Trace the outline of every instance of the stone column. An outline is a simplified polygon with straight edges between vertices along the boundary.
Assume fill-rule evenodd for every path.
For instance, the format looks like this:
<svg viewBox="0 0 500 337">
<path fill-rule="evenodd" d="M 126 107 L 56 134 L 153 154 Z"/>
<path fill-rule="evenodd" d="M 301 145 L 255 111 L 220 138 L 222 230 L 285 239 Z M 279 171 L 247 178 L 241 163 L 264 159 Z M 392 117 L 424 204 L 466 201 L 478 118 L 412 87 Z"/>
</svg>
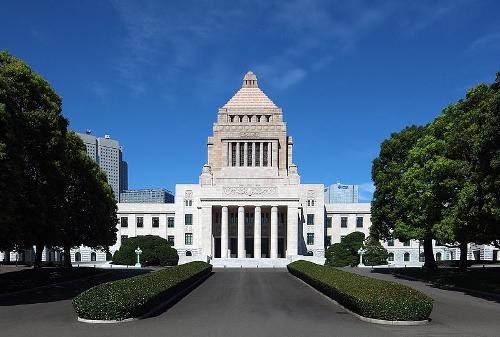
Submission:
<svg viewBox="0 0 500 337">
<path fill-rule="evenodd" d="M 228 209 L 227 205 L 222 207 L 221 222 L 221 258 L 228 258 Z"/>
<path fill-rule="evenodd" d="M 267 142 L 268 146 L 267 157 L 267 163 L 268 167 L 271 167 L 272 165 L 271 159 L 272 160 L 271 156 L 272 150 L 272 145 L 271 147 L 272 143 L 271 142 Z"/>
<path fill-rule="evenodd" d="M 228 142 L 228 146 L 229 150 L 228 155 L 228 164 L 227 166 L 231 167 L 232 165 L 232 142 Z"/>
<path fill-rule="evenodd" d="M 255 163 L 256 163 L 255 156 L 256 145 L 255 142 L 252 142 L 252 165 L 250 166 L 254 167 L 256 166 Z"/>
<path fill-rule="evenodd" d="M 278 208 L 274 205 L 271 209 L 271 222 L 270 239 L 271 243 L 270 252 L 270 257 L 273 258 L 277 258 L 278 254 Z"/>
<path fill-rule="evenodd" d="M 260 161 L 260 167 L 263 167 L 263 144 L 265 143 L 261 142 L 259 143 L 260 149 L 259 157 Z"/>
<path fill-rule="evenodd" d="M 254 258 L 261 258 L 261 209 L 260 205 L 255 207 L 254 218 Z"/>
<path fill-rule="evenodd" d="M 298 220 L 299 214 L 299 210 L 297 206 L 288 206 L 287 211 L 287 226 L 286 224 L 287 240 L 286 255 L 289 256 L 298 255 L 298 239 L 299 225 Z"/>
<path fill-rule="evenodd" d="M 244 208 L 245 207 L 242 206 L 238 207 L 238 234 L 237 232 L 238 240 L 237 257 L 240 258 L 244 258 L 246 257 L 245 248 L 245 235 L 244 214 Z"/>
<path fill-rule="evenodd" d="M 239 142 L 234 143 L 236 144 L 236 165 L 234 166 L 240 166 L 240 149 Z"/>
<path fill-rule="evenodd" d="M 244 165 L 242 166 L 250 166 L 248 162 L 247 163 L 248 153 L 248 143 L 246 142 L 244 142 L 244 148 L 243 161 Z"/>
</svg>

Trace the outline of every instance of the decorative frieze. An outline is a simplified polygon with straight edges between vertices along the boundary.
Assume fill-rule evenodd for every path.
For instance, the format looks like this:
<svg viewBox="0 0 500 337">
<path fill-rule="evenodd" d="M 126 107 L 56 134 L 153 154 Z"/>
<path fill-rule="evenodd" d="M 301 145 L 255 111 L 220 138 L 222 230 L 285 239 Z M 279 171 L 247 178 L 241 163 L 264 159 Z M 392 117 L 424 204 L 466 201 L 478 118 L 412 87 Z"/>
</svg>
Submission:
<svg viewBox="0 0 500 337">
<path fill-rule="evenodd" d="M 235 187 L 223 187 L 223 193 L 226 195 L 234 195 L 238 196 L 245 195 L 243 196 L 264 195 L 276 195 L 277 193 L 277 187 L 269 187 L 259 186 L 253 187 L 237 186 Z"/>
</svg>

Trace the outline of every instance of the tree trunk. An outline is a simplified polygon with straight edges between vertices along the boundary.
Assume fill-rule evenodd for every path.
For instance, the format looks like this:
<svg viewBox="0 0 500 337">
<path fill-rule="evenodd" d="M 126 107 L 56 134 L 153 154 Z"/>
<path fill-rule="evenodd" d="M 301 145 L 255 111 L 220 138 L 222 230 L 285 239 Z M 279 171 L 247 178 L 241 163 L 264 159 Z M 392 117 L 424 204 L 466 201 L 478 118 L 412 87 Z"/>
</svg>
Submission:
<svg viewBox="0 0 500 337">
<path fill-rule="evenodd" d="M 72 267 L 71 260 L 71 256 L 70 249 L 69 247 L 65 247 L 64 250 L 64 268 L 70 268 Z"/>
<path fill-rule="evenodd" d="M 431 269 L 437 269 L 437 265 L 435 259 L 433 249 L 433 243 L 431 238 L 428 238 L 424 239 L 424 246 L 423 244 L 425 261 L 424 264 L 424 268 Z"/>
<path fill-rule="evenodd" d="M 44 247 L 44 245 L 42 244 L 36 244 L 36 251 L 35 258 L 34 269 L 38 269 L 42 268 L 42 255 Z"/>
<path fill-rule="evenodd" d="M 467 253 L 468 255 L 467 243 L 460 243 L 460 251 L 459 270 L 462 271 L 466 271 L 467 269 L 467 264 L 468 258 Z"/>
</svg>

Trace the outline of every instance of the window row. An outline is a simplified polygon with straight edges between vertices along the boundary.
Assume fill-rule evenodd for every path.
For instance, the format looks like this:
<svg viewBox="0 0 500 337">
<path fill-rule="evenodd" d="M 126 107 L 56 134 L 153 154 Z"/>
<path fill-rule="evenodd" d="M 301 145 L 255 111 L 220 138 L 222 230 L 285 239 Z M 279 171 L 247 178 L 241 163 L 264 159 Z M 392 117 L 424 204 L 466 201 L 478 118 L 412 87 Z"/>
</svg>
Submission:
<svg viewBox="0 0 500 337">
<path fill-rule="evenodd" d="M 128 228 L 128 217 L 120 217 L 119 221 L 120 225 L 120 227 L 124 228 Z M 144 226 L 144 217 L 140 216 L 141 217 L 136 217 L 136 227 L 139 228 L 143 228 Z M 152 227 L 155 228 L 159 228 L 160 223 L 159 218 L 160 217 L 152 217 L 151 219 Z M 167 217 L 167 227 L 169 228 L 173 228 L 174 226 L 174 217 Z"/>
<path fill-rule="evenodd" d="M 394 239 L 388 239 L 387 242 L 387 246 L 391 247 L 394 246 L 394 241 L 395 243 Z M 406 240 L 408 241 L 399 241 L 403 243 L 403 246 L 410 246 L 411 244 L 410 240 Z"/>
<path fill-rule="evenodd" d="M 175 244 L 175 239 L 173 235 L 169 235 L 167 236 L 167 240 L 173 247 Z M 121 240 L 122 242 L 127 239 L 128 239 L 128 235 L 121 235 Z M 191 235 L 191 243 L 192 241 L 192 233 Z"/>
<path fill-rule="evenodd" d="M 239 123 L 248 122 L 246 123 L 253 122 L 270 122 L 271 120 L 271 115 L 229 115 L 229 122 L 241 122 Z"/>
<path fill-rule="evenodd" d="M 348 218 L 349 217 L 341 217 L 340 220 L 340 228 L 348 228 L 349 223 Z M 359 216 L 361 217 L 356 217 L 356 228 L 363 228 L 364 226 L 364 217 Z M 332 228 L 332 217 L 327 217 L 326 220 L 326 228 Z"/>
</svg>

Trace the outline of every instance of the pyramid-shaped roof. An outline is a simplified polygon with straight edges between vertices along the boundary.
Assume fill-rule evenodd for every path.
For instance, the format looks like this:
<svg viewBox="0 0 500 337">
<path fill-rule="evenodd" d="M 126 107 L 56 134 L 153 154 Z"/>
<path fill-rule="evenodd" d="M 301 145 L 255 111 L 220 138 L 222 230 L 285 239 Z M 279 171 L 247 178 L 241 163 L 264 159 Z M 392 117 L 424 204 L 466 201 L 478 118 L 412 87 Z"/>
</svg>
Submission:
<svg viewBox="0 0 500 337">
<path fill-rule="evenodd" d="M 256 75 L 250 71 L 244 76 L 242 88 L 222 107 L 231 110 L 256 110 L 263 111 L 261 110 L 279 109 L 266 94 L 258 87 Z"/>
</svg>

